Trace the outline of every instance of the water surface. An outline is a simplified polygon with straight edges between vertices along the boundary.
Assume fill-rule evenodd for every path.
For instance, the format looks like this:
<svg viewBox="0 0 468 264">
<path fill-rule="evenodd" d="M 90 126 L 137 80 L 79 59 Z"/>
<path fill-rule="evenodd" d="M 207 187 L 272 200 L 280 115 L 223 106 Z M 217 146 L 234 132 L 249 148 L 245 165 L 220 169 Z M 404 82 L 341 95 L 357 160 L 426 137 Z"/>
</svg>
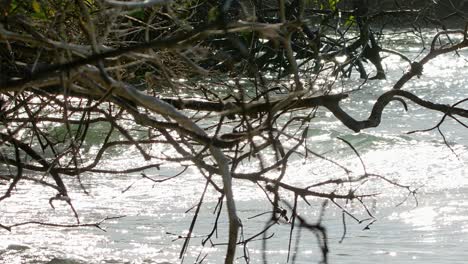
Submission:
<svg viewBox="0 0 468 264">
<path fill-rule="evenodd" d="M 362 165 L 354 152 L 336 137 L 342 137 L 353 144 L 364 160 L 367 172 L 376 173 L 417 190 L 415 197 L 408 195 L 408 191 L 378 180 L 370 180 L 360 187 L 360 191 L 379 194 L 364 201 L 376 221 L 371 224 L 369 220 L 360 223 L 346 216 L 346 234 L 343 239 L 344 228 L 341 209 L 331 203 L 326 206 L 323 223 L 327 227 L 330 250 L 329 263 L 465 263 L 468 258 L 466 247 L 468 240 L 468 131 L 450 119 L 441 128 L 447 139 L 450 149 L 436 131 L 411 134 L 406 132 L 433 127 L 440 120 L 441 114 L 423 109 L 410 102 L 406 113 L 399 102 L 392 102 L 385 111 L 381 126 L 357 134 L 345 128 L 329 113 L 321 109 L 309 132 L 309 141 L 313 150 L 346 166 L 356 174 L 363 173 Z M 30 225 L 16 228 L 11 233 L 0 229 L 0 263 L 12 263 L 181 263 L 178 257 L 183 241 L 177 237 L 187 231 L 194 211 L 186 211 L 196 205 L 205 184 L 196 171 L 191 170 L 174 180 L 154 185 L 136 175 L 83 175 L 82 179 L 91 195 L 84 195 L 75 180 L 68 180 L 76 207 L 84 222 L 96 222 L 106 217 L 126 216 L 103 223 L 106 233 L 96 228 L 55 228 Z M 426 99 L 452 104 L 468 95 L 466 71 L 468 64 L 463 58 L 448 55 L 436 59 L 426 66 L 423 77 L 409 82 L 404 88 Z M 14 196 L 0 203 L 0 223 L 6 224 L 31 220 L 67 223 L 74 221 L 69 208 L 58 202 L 55 211 L 48 204 L 48 199 L 55 194 L 51 190 L 29 183 L 20 183 Z M 224 255 L 224 246 L 201 245 L 202 237 L 211 231 L 218 197 L 214 190 L 209 189 L 184 263 L 194 263 L 199 256 L 207 256 L 202 263 L 221 263 Z M 390 74 L 387 80 L 369 82 L 342 104 L 356 118 L 366 118 L 378 95 L 390 88 L 408 65 L 396 56 L 389 56 L 385 61 Z M 250 183 L 234 180 L 239 213 L 245 227 L 244 236 L 252 235 L 261 230 L 268 216 L 249 218 L 270 209 L 262 192 Z M 332 177 L 341 177 L 345 173 L 336 166 L 318 158 L 296 159 L 289 166 L 285 181 L 305 186 Z M 273 227 L 274 236 L 267 242 L 268 263 L 286 263 L 288 253 L 287 248 L 290 226 L 285 223 Z M 315 235 L 303 231 L 299 245 L 292 250 L 297 253 L 296 263 L 315 263 L 321 260 Z M 137 158 L 127 159 L 136 153 L 123 151 L 108 159 L 106 166 L 130 166 L 144 162 Z M 312 207 L 300 202 L 301 215 L 314 222 L 319 218 L 323 201 L 310 199 Z M 340 205 L 360 219 L 370 217 L 358 201 Z M 252 263 L 260 263 L 262 256 L 262 241 L 250 243 L 248 250 Z M 161 171 L 147 171 L 155 177 L 163 178 L 178 172 L 182 168 L 163 165 Z M 222 213 L 218 234 L 213 243 L 225 243 L 226 217 Z M 344 90 L 351 90 L 360 85 L 360 80 L 346 81 L 337 85 Z M 417 57 L 416 49 L 407 56 Z M 0 186 L 2 193 L 6 186 Z"/>
</svg>

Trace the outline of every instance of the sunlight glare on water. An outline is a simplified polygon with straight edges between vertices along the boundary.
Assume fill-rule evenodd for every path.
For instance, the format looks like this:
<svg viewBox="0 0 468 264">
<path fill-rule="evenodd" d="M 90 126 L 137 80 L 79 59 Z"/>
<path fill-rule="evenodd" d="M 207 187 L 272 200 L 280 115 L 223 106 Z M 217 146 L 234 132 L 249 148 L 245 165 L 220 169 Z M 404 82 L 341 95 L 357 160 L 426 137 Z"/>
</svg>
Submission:
<svg viewBox="0 0 468 264">
<path fill-rule="evenodd" d="M 384 112 L 381 126 L 358 133 L 353 133 L 344 127 L 328 112 L 320 109 L 315 120 L 309 128 L 308 140 L 312 150 L 347 167 L 353 176 L 360 175 L 365 171 L 354 151 L 336 137 L 342 137 L 354 146 L 363 160 L 367 172 L 381 175 L 396 182 L 409 185 L 416 191 L 416 197 L 408 196 L 408 191 L 374 178 L 359 186 L 359 192 L 379 194 L 364 201 L 377 221 L 365 229 L 368 222 L 359 223 L 347 217 L 346 238 L 340 243 L 343 233 L 342 210 L 330 204 L 325 209 L 324 217 L 330 244 L 330 263 L 461 263 L 468 258 L 466 247 L 468 240 L 468 141 L 466 129 L 450 120 L 440 128 L 446 135 L 450 149 L 436 131 L 411 134 L 405 134 L 413 130 L 429 128 L 437 124 L 441 116 L 410 103 L 406 113 L 399 102 L 392 102 Z M 105 173 L 82 175 L 82 180 L 90 195 L 84 195 L 76 180 L 67 179 L 76 208 L 84 222 L 98 222 L 106 217 L 126 216 L 105 222 L 103 226 L 107 233 L 95 228 L 61 229 L 29 225 L 16 228 L 10 233 L 0 229 L 0 263 L 54 264 L 115 263 L 181 263 L 178 258 L 183 242 L 178 236 L 187 232 L 194 212 L 188 210 L 198 203 L 205 182 L 197 170 L 189 169 L 186 173 L 170 181 L 155 184 L 137 174 L 109 175 Z M 443 103 L 452 104 L 468 95 L 468 75 L 461 74 L 468 66 L 466 60 L 449 55 L 437 58 L 425 66 L 423 77 L 413 79 L 405 89 L 416 93 L 423 98 L 431 98 Z M 48 204 L 48 200 L 55 192 L 34 184 L 20 183 L 12 197 L 2 202 L 0 209 L 0 223 L 5 224 L 32 220 L 59 223 L 74 223 L 75 219 L 66 204 L 57 201 L 55 211 Z M 369 82 L 341 105 L 358 119 L 367 118 L 373 103 L 382 92 L 387 91 L 409 66 L 398 57 L 391 55 L 386 58 L 386 69 L 394 72 L 386 80 Z M 261 230 L 269 216 L 250 218 L 272 209 L 264 195 L 253 183 L 234 180 L 234 192 L 246 235 L 252 235 Z M 193 263 L 199 255 L 208 254 L 204 263 L 220 263 L 224 255 L 224 247 L 201 246 L 201 237 L 210 232 L 215 217 L 213 213 L 219 196 L 214 190 L 208 189 L 191 244 L 184 263 Z M 344 171 L 330 162 L 314 157 L 294 157 L 288 167 L 285 183 L 306 186 L 331 178 L 347 177 Z M 268 243 L 269 263 L 286 263 L 287 240 L 290 230 L 288 224 L 279 224 L 274 231 L 275 235 Z M 146 164 L 134 148 L 114 150 L 102 167 L 124 169 Z M 320 261 L 320 257 L 315 236 L 303 233 L 304 243 L 297 249 L 300 255 L 295 263 L 308 263 Z M 144 172 L 153 179 L 162 179 L 180 172 L 184 168 L 161 164 L 160 170 L 151 169 Z M 302 202 L 303 214 L 313 221 L 319 218 L 322 199 L 310 199 L 311 207 Z M 263 252 L 261 242 L 254 242 L 249 248 L 253 263 L 260 263 Z M 353 201 L 344 206 L 360 218 L 369 217 L 359 202 Z M 220 216 L 219 236 L 215 242 L 224 243 L 227 225 L 225 212 Z M 352 90 L 361 84 L 360 80 L 346 81 L 337 85 L 345 91 Z M 395 47 L 415 60 L 420 50 L 399 46 Z M 174 151 L 155 148 L 154 153 L 176 156 Z M 259 164 L 245 164 L 239 171 L 248 171 Z M 97 150 L 89 145 L 90 152 Z M 346 191 L 347 185 L 338 191 Z"/>
</svg>

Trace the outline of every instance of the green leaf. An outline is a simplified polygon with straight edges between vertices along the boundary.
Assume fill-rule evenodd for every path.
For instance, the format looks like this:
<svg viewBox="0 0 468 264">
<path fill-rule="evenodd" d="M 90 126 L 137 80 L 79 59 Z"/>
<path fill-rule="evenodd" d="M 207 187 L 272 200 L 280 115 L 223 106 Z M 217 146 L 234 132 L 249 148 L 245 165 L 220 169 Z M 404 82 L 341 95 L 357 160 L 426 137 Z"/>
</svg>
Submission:
<svg viewBox="0 0 468 264">
<path fill-rule="evenodd" d="M 208 13 L 208 21 L 211 22 L 216 20 L 219 14 L 219 12 L 218 7 L 215 6 L 211 8 Z"/>
<path fill-rule="evenodd" d="M 47 6 L 45 7 L 42 5 L 41 5 L 40 1 L 36 0 L 32 0 L 31 3 L 33 11 L 33 12 L 32 16 L 39 19 L 47 19 L 51 14 L 52 16 L 53 12 L 47 12 L 50 11 Z"/>
<path fill-rule="evenodd" d="M 129 12 L 129 16 L 130 16 L 137 19 L 142 20 L 144 20 L 145 13 L 143 8 L 139 8 L 141 9 L 136 9 L 136 10 L 131 12 L 130 14 Z"/>
<path fill-rule="evenodd" d="M 339 0 L 330 0 L 328 1 L 329 3 L 330 9 L 333 11 L 335 11 L 337 7 L 337 4 L 341 1 Z"/>
<path fill-rule="evenodd" d="M 345 20 L 345 25 L 348 26 L 349 26 L 353 25 L 356 21 L 356 19 L 354 15 L 350 15 L 346 21 Z"/>
<path fill-rule="evenodd" d="M 40 3 L 36 0 L 32 0 L 32 7 L 33 11 L 37 14 L 40 14 L 42 10 L 41 9 Z"/>
</svg>

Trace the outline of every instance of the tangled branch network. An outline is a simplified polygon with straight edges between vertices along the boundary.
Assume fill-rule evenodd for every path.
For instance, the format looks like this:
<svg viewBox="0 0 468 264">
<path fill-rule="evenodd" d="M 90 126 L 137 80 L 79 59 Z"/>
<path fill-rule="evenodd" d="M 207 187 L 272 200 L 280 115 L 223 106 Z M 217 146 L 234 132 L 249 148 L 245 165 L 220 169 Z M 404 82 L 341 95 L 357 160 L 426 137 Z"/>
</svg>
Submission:
<svg viewBox="0 0 468 264">
<path fill-rule="evenodd" d="M 190 168 L 197 169 L 206 185 L 198 204 L 180 253 L 181 259 L 186 254 L 207 189 L 215 190 L 219 197 L 212 231 L 203 238 L 202 245 L 226 246 L 225 263 L 232 263 L 240 255 L 249 263 L 248 243 L 262 239 L 266 250 L 271 230 L 278 224 L 290 225 L 288 252 L 292 253 L 293 229 L 312 233 L 317 239 L 325 263 L 328 255 L 327 233 L 320 219 L 314 222 L 301 214 L 298 203 L 330 203 L 358 222 L 372 222 L 374 218 L 365 202 L 377 194 L 361 192 L 359 186 L 372 179 L 407 190 L 409 196 L 415 196 L 417 189 L 368 171 L 361 158 L 363 173 L 354 172 L 325 155 L 313 151 L 313 142 L 308 142 L 309 126 L 315 122 L 318 109 L 329 112 L 347 128 L 356 132 L 381 125 L 383 110 L 396 100 L 407 110 L 410 103 L 445 114 L 442 122 L 450 117 L 466 127 L 463 120 L 468 117 L 468 110 L 461 106 L 467 99 L 448 105 L 426 100 L 404 88 L 406 84 L 424 76 L 424 66 L 436 57 L 465 49 L 468 45 L 467 30 L 442 30 L 434 35 L 429 48 L 424 49 L 420 59 L 411 59 L 399 52 L 383 47 L 385 32 L 373 30 L 385 19 L 404 19 L 417 13 L 428 21 L 442 23 L 425 10 L 405 10 L 391 11 L 366 9 L 356 1 L 316 1 L 308 4 L 304 1 L 255 3 L 225 0 L 223 5 L 212 5 L 207 1 L 124 1 L 104 0 L 46 1 L 8 1 L 0 9 L 0 143 L 0 170 L 3 193 L 0 202 L 12 196 L 18 183 L 31 182 L 53 189 L 57 194 L 49 199 L 50 206 L 65 202 L 72 211 L 77 223 L 54 223 L 34 221 L 15 223 L 13 219 L 3 219 L 0 227 L 9 231 L 19 226 L 33 224 L 61 227 L 101 227 L 102 223 L 116 217 L 106 217 L 95 223 L 81 223 L 65 177 L 80 180 L 82 175 L 141 173 L 144 179 L 156 183 L 180 177 Z M 343 92 L 336 83 L 362 77 L 362 84 L 386 77 L 381 54 L 399 56 L 406 65 L 405 71 L 392 87 L 378 96 L 366 119 L 358 120 L 339 104 L 345 100 L 361 100 L 352 96 L 361 86 Z M 232 179 L 254 182 L 271 206 L 266 213 L 270 216 L 263 227 L 248 238 L 241 233 L 244 227 L 238 214 Z M 320 159 L 341 169 L 345 176 L 319 180 L 307 186 L 285 180 L 290 162 L 302 159 Z M 106 157 L 113 149 L 132 148 L 145 162 L 130 168 L 105 167 Z M 162 180 L 146 175 L 170 163 L 183 165 L 183 172 Z M 224 205 L 229 219 L 226 243 L 213 242 Z M 359 219 L 342 206 L 352 200 L 359 201 L 369 218 Z M 349 142 L 341 138 L 336 142 L 348 148 L 360 159 L 359 151 Z M 85 153 L 83 148 L 91 143 L 97 151 Z M 422 21 L 411 21 L 417 29 Z M 242 253 L 236 252 L 238 246 L 244 247 Z"/>
</svg>

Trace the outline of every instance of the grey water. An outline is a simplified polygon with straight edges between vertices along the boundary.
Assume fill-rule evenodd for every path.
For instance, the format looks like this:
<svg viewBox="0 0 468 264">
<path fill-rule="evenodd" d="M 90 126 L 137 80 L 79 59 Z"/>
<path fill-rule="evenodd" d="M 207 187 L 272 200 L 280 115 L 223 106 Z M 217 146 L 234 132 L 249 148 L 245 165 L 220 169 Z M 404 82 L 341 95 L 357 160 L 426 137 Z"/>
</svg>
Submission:
<svg viewBox="0 0 468 264">
<path fill-rule="evenodd" d="M 406 190 L 378 180 L 370 180 L 359 187 L 362 192 L 377 194 L 363 201 L 376 221 L 359 223 L 346 215 L 344 225 L 342 210 L 330 202 L 323 208 L 321 199 L 310 199 L 311 206 L 299 202 L 301 215 L 312 222 L 317 221 L 323 209 L 324 213 L 322 222 L 327 229 L 329 248 L 329 263 L 468 263 L 468 130 L 451 119 L 441 126 L 450 149 L 436 131 L 410 134 L 406 132 L 434 127 L 442 115 L 408 102 L 408 112 L 397 102 L 393 102 L 385 109 L 381 126 L 356 133 L 345 128 L 329 113 L 321 108 L 310 128 L 308 139 L 313 150 L 344 165 L 357 173 L 362 173 L 362 165 L 351 149 L 336 138 L 341 137 L 351 142 L 360 154 L 369 173 L 376 173 L 417 190 L 414 198 Z M 97 222 L 106 217 L 125 216 L 102 223 L 106 232 L 93 228 L 58 228 L 29 225 L 16 228 L 9 232 L 0 228 L 0 263 L 16 264 L 31 263 L 74 263 L 180 263 L 179 254 L 184 241 L 178 237 L 187 233 L 193 214 L 192 207 L 198 202 L 204 186 L 204 180 L 194 169 L 170 181 L 154 184 L 136 175 L 108 175 L 104 174 L 84 175 L 82 179 L 90 195 L 83 194 L 77 182 L 70 179 L 71 195 L 83 222 Z M 404 88 L 424 98 L 441 103 L 452 104 L 468 96 L 468 62 L 462 57 L 451 54 L 436 58 L 424 67 L 424 75 L 409 82 Z M 0 223 L 5 224 L 33 220 L 60 223 L 74 223 L 73 215 L 65 204 L 58 203 L 55 210 L 48 205 L 48 199 L 55 194 L 49 189 L 29 183 L 19 185 L 13 196 L 0 204 Z M 211 231 L 218 197 L 214 190 L 209 189 L 195 231 L 183 263 L 194 263 L 202 258 L 204 263 L 222 263 L 224 252 L 223 245 L 211 246 L 210 242 L 202 246 L 202 238 Z M 390 74 L 386 80 L 368 82 L 342 104 L 356 118 L 366 118 L 379 94 L 389 89 L 407 68 L 406 64 L 397 56 L 388 56 L 384 62 Z M 250 183 L 234 181 L 235 195 L 246 238 L 260 231 L 268 219 L 268 215 L 250 218 L 271 209 L 263 193 Z M 339 177 L 344 172 L 320 158 L 295 159 L 289 166 L 285 181 L 303 186 L 331 177 Z M 287 263 L 290 224 L 280 223 L 270 231 L 265 254 L 269 263 Z M 319 263 L 322 258 L 315 235 L 302 230 L 299 246 L 293 242 L 296 263 Z M 132 166 L 143 162 L 130 150 L 123 150 L 107 160 L 105 166 Z M 263 263 L 263 241 L 254 241 L 247 246 L 251 263 Z M 340 205 L 359 219 L 369 218 L 368 213 L 358 201 Z M 219 230 L 212 240 L 213 244 L 226 242 L 227 218 L 223 212 L 219 221 Z M 155 177 L 164 178 L 180 171 L 180 167 L 163 165 L 160 171 L 147 172 Z M 360 79 L 337 82 L 337 89 L 351 90 L 362 84 Z M 396 46 L 411 57 L 417 58 L 419 50 L 410 46 Z M 246 263 L 242 257 L 236 263 Z M 7 188 L 1 184 L 0 193 Z M 238 248 L 240 258 L 244 249 Z"/>
</svg>

